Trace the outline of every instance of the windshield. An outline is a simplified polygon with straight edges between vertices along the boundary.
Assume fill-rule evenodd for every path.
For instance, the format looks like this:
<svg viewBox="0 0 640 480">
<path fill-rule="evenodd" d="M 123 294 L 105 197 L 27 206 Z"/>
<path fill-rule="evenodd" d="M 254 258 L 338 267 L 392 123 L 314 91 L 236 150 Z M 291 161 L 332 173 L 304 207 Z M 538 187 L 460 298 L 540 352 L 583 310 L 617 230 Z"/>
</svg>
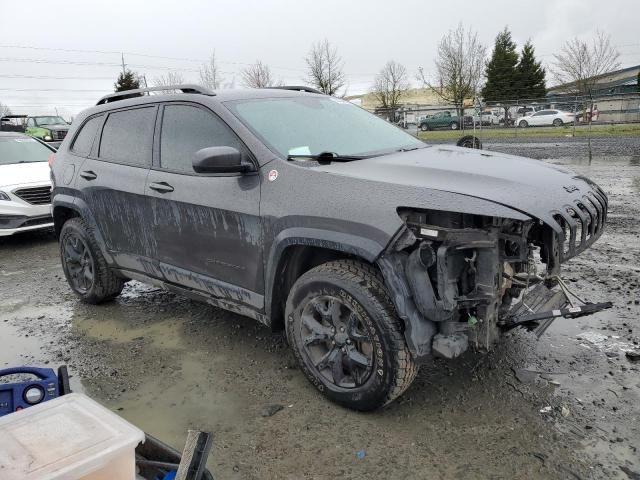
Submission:
<svg viewBox="0 0 640 480">
<path fill-rule="evenodd" d="M 34 139 L 27 137 L 0 137 L 0 165 L 14 164 L 19 163 L 44 162 L 48 161 L 48 158 L 52 151 Z"/>
<path fill-rule="evenodd" d="M 35 120 L 36 125 L 40 126 L 58 124 L 65 124 L 67 123 L 62 117 L 58 116 L 43 116 L 41 117 L 34 117 L 34 122 Z"/>
<path fill-rule="evenodd" d="M 385 121 L 350 103 L 333 97 L 302 96 L 294 97 L 243 100 L 226 103 L 232 112 L 274 151 L 285 157 L 292 155 L 317 155 L 324 152 L 355 156 L 396 151 L 403 148 L 414 148 L 425 145 L 421 141 Z"/>
</svg>

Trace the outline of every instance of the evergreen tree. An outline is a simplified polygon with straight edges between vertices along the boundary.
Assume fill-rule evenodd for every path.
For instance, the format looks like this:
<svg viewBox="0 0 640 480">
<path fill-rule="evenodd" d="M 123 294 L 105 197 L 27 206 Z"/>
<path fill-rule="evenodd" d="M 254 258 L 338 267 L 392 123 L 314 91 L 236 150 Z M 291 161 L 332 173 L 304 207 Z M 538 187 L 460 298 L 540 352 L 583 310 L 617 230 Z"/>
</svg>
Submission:
<svg viewBox="0 0 640 480">
<path fill-rule="evenodd" d="M 527 41 L 523 48 L 519 62 L 517 66 L 517 75 L 518 97 L 524 99 L 536 99 L 545 97 L 546 93 L 546 81 L 545 79 L 546 73 L 540 62 L 536 62 L 534 48 L 530 41 Z"/>
<path fill-rule="evenodd" d="M 118 77 L 117 81 L 114 85 L 115 92 L 118 92 L 140 88 L 140 84 L 138 79 L 136 75 L 130 70 L 126 70 L 125 72 L 121 72 Z"/>
<path fill-rule="evenodd" d="M 487 81 L 482 89 L 482 95 L 485 101 L 498 102 L 502 102 L 515 99 L 518 93 L 517 86 L 517 74 L 518 54 L 516 50 L 516 45 L 513 41 L 510 32 L 506 26 L 503 31 L 499 33 L 496 38 L 494 47 L 490 61 L 487 63 L 485 72 Z"/>
</svg>

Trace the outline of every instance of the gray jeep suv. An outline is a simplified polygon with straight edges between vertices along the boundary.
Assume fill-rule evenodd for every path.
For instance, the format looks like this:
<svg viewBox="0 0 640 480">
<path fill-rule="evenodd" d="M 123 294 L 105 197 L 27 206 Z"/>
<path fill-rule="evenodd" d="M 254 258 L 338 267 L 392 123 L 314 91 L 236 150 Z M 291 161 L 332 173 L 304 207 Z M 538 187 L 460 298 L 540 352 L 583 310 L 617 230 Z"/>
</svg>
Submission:
<svg viewBox="0 0 640 480">
<path fill-rule="evenodd" d="M 112 93 L 78 116 L 52 163 L 53 213 L 65 275 L 72 290 L 86 303 L 99 303 L 115 298 L 132 278 L 251 317 L 285 334 L 305 375 L 327 398 L 354 409 L 373 410 L 397 398 L 414 380 L 420 363 L 436 355 L 452 359 L 471 347 L 488 350 L 503 330 L 523 325 L 541 334 L 555 317 L 589 314 L 610 304 L 567 305 L 566 288 L 559 275 L 561 263 L 590 246 L 603 232 L 607 211 L 607 195 L 593 182 L 554 165 L 512 156 L 448 146 L 431 146 L 352 104 L 299 87 L 211 92 L 194 84 Z"/>
</svg>

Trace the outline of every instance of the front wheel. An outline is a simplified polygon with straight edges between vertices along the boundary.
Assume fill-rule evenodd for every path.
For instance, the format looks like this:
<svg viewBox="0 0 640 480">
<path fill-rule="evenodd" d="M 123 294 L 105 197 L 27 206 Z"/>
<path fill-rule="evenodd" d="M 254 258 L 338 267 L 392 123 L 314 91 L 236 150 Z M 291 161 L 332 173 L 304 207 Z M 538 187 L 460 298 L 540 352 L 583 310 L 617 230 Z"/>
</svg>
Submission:
<svg viewBox="0 0 640 480">
<path fill-rule="evenodd" d="M 287 300 L 286 313 L 286 330 L 287 338 L 304 373 L 310 382 L 332 401 L 354 410 L 367 411 L 376 409 L 392 401 L 404 392 L 415 378 L 418 368 L 411 355 L 404 339 L 402 322 L 398 317 L 379 272 L 371 266 L 357 261 L 343 260 L 323 264 L 302 275 L 293 286 Z"/>
<path fill-rule="evenodd" d="M 557 118 L 558 119 L 554 119 L 553 124 L 553 126 L 558 127 L 562 126 L 563 125 L 563 121 L 561 119 Z"/>
<path fill-rule="evenodd" d="M 420 130 L 423 131 L 427 131 L 429 130 L 429 126 L 426 124 L 421 124 L 420 126 Z"/>
<path fill-rule="evenodd" d="M 453 130 L 458 130 L 459 126 L 458 123 L 454 122 L 453 121 L 450 125 L 450 129 Z"/>
<path fill-rule="evenodd" d="M 524 128 L 528 127 L 528 122 L 524 120 L 521 120 L 518 125 L 520 126 L 518 127 Z"/>
<path fill-rule="evenodd" d="M 72 218 L 63 225 L 60 235 L 60 251 L 63 270 L 69 286 L 80 299 L 87 303 L 96 304 L 113 299 L 123 290 L 124 282 L 121 278 L 117 277 L 107 264 L 90 229 L 81 218 Z"/>
</svg>

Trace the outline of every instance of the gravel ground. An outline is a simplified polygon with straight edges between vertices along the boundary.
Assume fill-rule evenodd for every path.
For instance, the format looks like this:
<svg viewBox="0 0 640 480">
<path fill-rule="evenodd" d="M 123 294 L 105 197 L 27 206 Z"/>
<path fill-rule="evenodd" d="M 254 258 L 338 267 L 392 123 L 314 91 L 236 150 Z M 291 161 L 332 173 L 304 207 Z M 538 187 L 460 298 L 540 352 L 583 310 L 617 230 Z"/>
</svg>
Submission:
<svg viewBox="0 0 640 480">
<path fill-rule="evenodd" d="M 639 349 L 640 265 L 640 138 L 625 138 L 593 143 L 591 162 L 584 141 L 547 141 L 487 143 L 484 147 L 568 165 L 598 182 L 610 195 L 609 225 L 603 237 L 590 249 L 565 265 L 564 275 L 578 293 L 592 301 L 614 301 L 615 308 L 580 320 L 557 320 L 540 340 L 523 331 L 513 331 L 488 355 L 470 352 L 453 362 L 439 361 L 423 366 L 415 383 L 400 400 L 379 412 L 366 414 L 349 411 L 326 402 L 297 369 L 283 338 L 248 319 L 131 281 L 116 302 L 96 307 L 78 303 L 66 285 L 59 263 L 57 242 L 45 233 L 0 239 L 0 367 L 25 364 L 69 365 L 73 388 L 93 397 L 140 427 L 180 449 L 188 427 L 214 431 L 216 443 L 208 465 L 217 478 L 263 479 L 268 478 L 506 478 L 637 478 L 640 467 L 640 364 L 627 359 L 625 351 Z"/>
</svg>

